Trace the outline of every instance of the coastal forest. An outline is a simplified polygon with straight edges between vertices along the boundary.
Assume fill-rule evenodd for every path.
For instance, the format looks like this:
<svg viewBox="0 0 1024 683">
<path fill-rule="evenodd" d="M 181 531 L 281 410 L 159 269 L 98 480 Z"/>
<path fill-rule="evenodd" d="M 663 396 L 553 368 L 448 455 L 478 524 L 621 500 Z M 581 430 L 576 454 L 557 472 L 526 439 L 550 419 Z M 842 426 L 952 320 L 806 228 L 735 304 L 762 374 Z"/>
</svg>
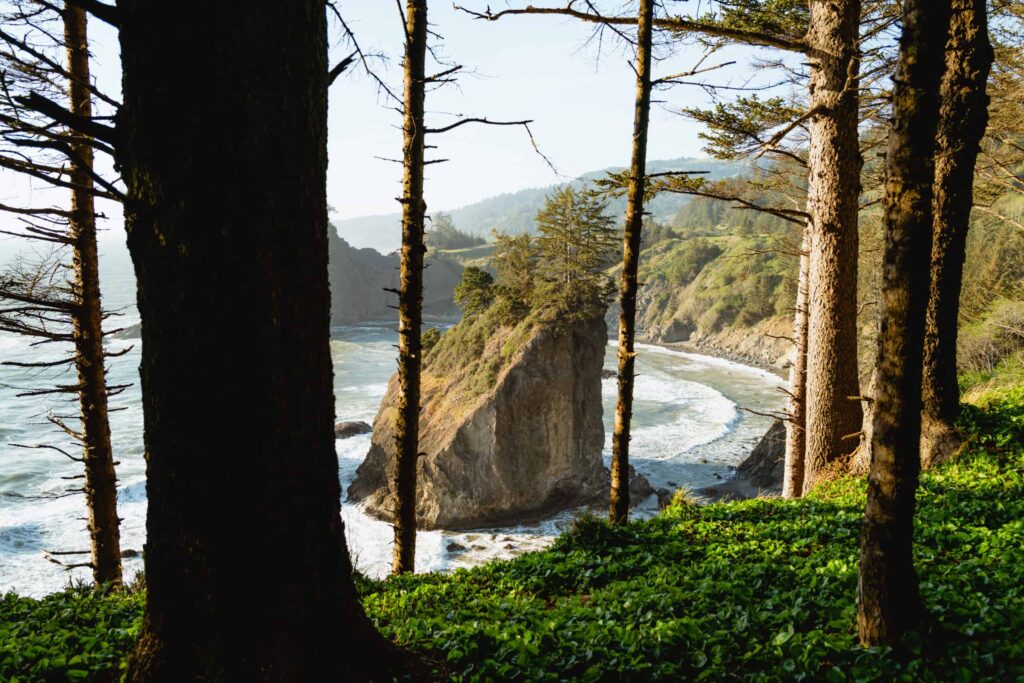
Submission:
<svg viewBox="0 0 1024 683">
<path fill-rule="evenodd" d="M 1019 0 L 569 0 L 441 3 L 400 0 L 377 22 L 361 1 L 0 0 L 0 681 L 1024 681 L 1024 134 L 1024 3 Z M 578 28 L 587 38 L 567 49 L 610 74 L 596 93 L 567 87 L 555 108 L 592 107 L 561 134 L 474 97 L 453 113 L 445 94 L 490 78 L 531 107 L 531 88 L 561 77 L 557 63 L 538 70 L 528 51 Z M 348 210 L 380 190 L 369 161 L 330 145 L 339 134 L 374 139 L 379 126 L 393 131 L 387 214 Z M 460 159 L 460 134 L 507 186 L 494 196 L 442 186 Z M 625 155 L 571 176 L 559 170 L 573 132 Z M 544 174 L 523 178 L 487 137 L 505 131 Z M 479 73 L 457 53 L 473 45 L 504 60 L 505 74 Z M 606 126 L 597 102 L 619 105 L 632 125 Z M 370 91 L 372 117 L 335 118 L 355 103 Z M 337 192 L 339 164 L 366 178 Z M 460 190 L 473 202 L 445 205 Z"/>
</svg>

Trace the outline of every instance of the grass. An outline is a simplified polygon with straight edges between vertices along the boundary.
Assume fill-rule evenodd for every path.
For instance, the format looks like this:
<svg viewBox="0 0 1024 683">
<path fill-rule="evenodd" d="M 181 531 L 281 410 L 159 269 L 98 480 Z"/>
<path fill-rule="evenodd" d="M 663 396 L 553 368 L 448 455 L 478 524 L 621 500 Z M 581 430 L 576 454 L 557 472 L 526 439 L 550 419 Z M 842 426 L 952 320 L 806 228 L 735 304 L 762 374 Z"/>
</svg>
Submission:
<svg viewBox="0 0 1024 683">
<path fill-rule="evenodd" d="M 855 601 L 858 539 L 865 487 L 863 479 L 845 478 L 830 483 L 802 501 L 767 499 L 699 507 L 682 499 L 657 518 L 613 529 L 595 518 L 583 518 L 548 550 L 447 575 L 432 574 L 359 582 L 367 612 L 384 634 L 443 663 L 441 675 L 454 680 L 605 680 L 1024 681 L 1024 480 L 1024 388 L 1016 388 L 977 406 L 966 406 L 961 425 L 972 438 L 959 460 L 924 474 L 918 496 L 915 557 L 924 599 L 935 621 L 926 632 L 911 635 L 899 648 L 860 648 L 855 635 Z M 0 603 L 0 680 L 74 680 L 114 674 L 138 628 L 144 597 L 139 593 L 100 597 L 79 588 L 37 601 L 8 595 Z"/>
</svg>

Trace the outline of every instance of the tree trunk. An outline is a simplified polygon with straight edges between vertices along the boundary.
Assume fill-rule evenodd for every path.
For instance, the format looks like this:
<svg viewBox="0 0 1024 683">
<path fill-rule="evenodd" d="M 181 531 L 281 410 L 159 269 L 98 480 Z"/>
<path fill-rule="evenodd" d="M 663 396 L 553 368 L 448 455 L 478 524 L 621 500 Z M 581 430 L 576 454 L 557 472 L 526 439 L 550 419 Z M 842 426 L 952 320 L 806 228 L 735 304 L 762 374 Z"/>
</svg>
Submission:
<svg viewBox="0 0 1024 683">
<path fill-rule="evenodd" d="M 653 29 L 654 0 L 641 0 L 638 17 L 638 36 L 636 62 L 636 93 L 634 115 L 633 141 L 623 246 L 623 269 L 620 288 L 620 314 L 618 336 L 618 392 L 614 424 L 609 513 L 611 524 L 624 524 L 628 519 L 630 503 L 629 492 L 629 446 L 634 384 L 635 353 L 634 349 L 636 306 L 646 170 L 646 158 L 651 89 L 651 56 Z"/>
<path fill-rule="evenodd" d="M 973 177 L 975 164 L 988 119 L 986 84 L 993 57 L 988 37 L 985 3 L 980 0 L 954 0 L 946 62 L 947 68 L 941 90 L 942 100 L 937 138 L 934 196 L 933 241 L 931 259 L 931 287 L 925 331 L 921 457 L 924 468 L 945 461 L 960 445 L 961 439 L 954 426 L 960 410 L 956 349 L 960 293 L 971 207 L 973 203 Z"/>
<path fill-rule="evenodd" d="M 858 205 L 862 159 L 859 149 L 858 118 L 859 27 L 861 8 L 860 0 L 811 0 L 809 29 L 807 34 L 808 58 L 811 66 L 809 107 L 817 113 L 810 119 L 809 136 L 807 210 L 809 214 L 808 314 L 806 389 L 806 446 L 804 492 L 814 486 L 841 457 L 853 451 L 857 443 L 846 438 L 860 430 L 862 417 L 860 405 L 848 397 L 859 395 L 857 351 L 857 295 Z"/>
<path fill-rule="evenodd" d="M 116 477 L 109 426 L 95 212 L 90 171 L 93 163 L 93 152 L 88 140 L 74 132 L 69 143 L 76 158 L 70 164 L 70 182 L 76 186 L 73 190 L 69 225 L 73 251 L 74 288 L 76 301 L 72 316 L 84 452 L 84 487 L 88 512 L 88 526 L 91 542 L 91 562 L 96 585 L 119 585 L 122 581 Z M 69 104 L 72 114 L 86 118 L 92 117 L 86 11 L 67 3 L 63 11 L 69 78 Z"/>
<path fill-rule="evenodd" d="M 798 282 L 795 309 L 794 332 L 794 355 L 793 364 L 790 370 L 790 396 L 788 420 L 786 424 L 786 445 L 784 466 L 783 497 L 789 499 L 802 497 L 805 471 L 806 383 L 808 315 L 807 286 L 809 259 L 808 228 L 805 228 L 801 247 Z"/>
<path fill-rule="evenodd" d="M 397 574 L 415 571 L 416 513 L 416 484 L 419 444 L 422 302 L 423 295 L 424 235 L 425 205 L 423 195 L 424 161 L 424 138 L 425 62 L 427 35 L 427 0 L 406 0 L 406 41 L 404 67 L 403 173 L 401 275 L 399 302 L 399 380 L 396 460 L 393 471 L 396 509 L 394 520 L 393 572 Z"/>
<path fill-rule="evenodd" d="M 147 471 L 146 610 L 139 641 L 129 663 L 128 681 L 293 681 L 390 679 L 386 670 L 400 662 L 364 616 L 354 589 L 340 511 L 329 330 L 326 191 L 327 41 L 325 0 L 252 4 L 235 0 L 219 2 L 118 0 L 124 100 L 119 119 L 119 161 L 127 187 L 126 228 L 138 283 L 138 305 L 142 321 L 142 380 Z"/>
<path fill-rule="evenodd" d="M 858 627 L 861 643 L 870 646 L 896 643 L 905 632 L 919 624 L 924 615 L 912 555 L 915 496 L 918 481 L 925 312 L 929 295 L 929 271 L 920 267 L 931 253 L 935 136 L 939 112 L 939 89 L 944 63 L 943 55 L 949 24 L 950 1 L 903 0 L 903 28 L 893 98 L 893 119 L 888 148 L 885 187 L 885 241 L 880 338 L 877 365 L 877 388 L 873 406 L 873 438 L 866 507 L 861 535 L 858 599 Z"/>
</svg>

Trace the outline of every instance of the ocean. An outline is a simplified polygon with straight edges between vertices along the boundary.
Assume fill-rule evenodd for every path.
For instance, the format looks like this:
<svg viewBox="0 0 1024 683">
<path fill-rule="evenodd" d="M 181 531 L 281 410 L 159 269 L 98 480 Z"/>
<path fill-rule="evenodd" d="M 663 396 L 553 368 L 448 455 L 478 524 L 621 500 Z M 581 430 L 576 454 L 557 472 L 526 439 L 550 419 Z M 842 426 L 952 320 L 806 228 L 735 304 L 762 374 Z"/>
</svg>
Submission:
<svg viewBox="0 0 1024 683">
<path fill-rule="evenodd" d="M 639 345 L 630 462 L 658 488 L 700 488 L 726 479 L 770 425 L 771 419 L 755 413 L 777 410 L 784 404 L 781 379 L 771 373 L 717 358 L 651 345 Z M 90 577 L 87 569 L 68 571 L 46 560 L 43 552 L 88 549 L 83 496 L 65 493 L 81 466 L 52 451 L 20 448 L 15 445 L 49 444 L 74 448 L 46 418 L 50 414 L 75 418 L 78 406 L 68 397 L 49 395 L 18 398 L 19 391 L 47 387 L 61 380 L 61 371 L 0 367 L 0 592 L 13 591 L 23 595 L 41 596 Z M 118 467 L 122 549 L 134 552 L 124 560 L 127 579 L 143 568 L 140 554 L 145 538 L 146 499 L 142 433 L 143 427 L 138 371 L 140 349 L 138 339 L 111 339 L 111 351 L 130 350 L 109 362 L 108 383 L 132 385 L 111 401 L 111 430 Z M 331 341 L 337 419 L 372 421 L 395 366 L 395 324 L 381 322 L 333 328 Z M 579 512 L 568 511 L 534 525 L 454 532 L 432 531 L 419 533 L 417 541 L 417 571 L 446 571 L 545 547 Z M 107 322 L 112 329 L 138 323 L 132 267 L 123 243 L 109 235 L 101 241 L 102 286 L 106 308 L 118 314 Z M 384 576 L 390 567 L 391 526 L 367 516 L 359 506 L 342 503 L 349 547 L 356 567 L 371 576 Z M 54 345 L 32 346 L 29 339 L 0 332 L 0 361 L 36 361 L 60 358 L 67 350 Z M 337 441 L 339 475 L 344 491 L 369 448 L 369 434 Z M 610 458 L 612 420 L 616 393 L 615 379 L 604 379 L 605 460 Z M 652 496 L 633 514 L 652 515 L 658 507 Z M 615 341 L 606 348 L 605 368 L 615 368 Z M 12 243 L 0 243 L 0 265 L 12 256 Z"/>
</svg>

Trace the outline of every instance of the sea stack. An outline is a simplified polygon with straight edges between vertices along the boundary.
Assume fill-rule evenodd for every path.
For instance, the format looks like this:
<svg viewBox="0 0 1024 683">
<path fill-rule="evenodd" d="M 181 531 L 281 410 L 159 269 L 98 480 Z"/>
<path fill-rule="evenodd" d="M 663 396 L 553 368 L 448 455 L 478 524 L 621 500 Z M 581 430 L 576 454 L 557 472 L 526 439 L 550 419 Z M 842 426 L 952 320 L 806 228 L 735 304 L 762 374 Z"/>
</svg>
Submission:
<svg viewBox="0 0 1024 683">
<path fill-rule="evenodd" d="M 419 529 L 465 529 L 525 522 L 565 508 L 597 502 L 607 495 L 607 475 L 602 462 L 604 431 L 602 420 L 601 374 L 608 332 L 602 317 L 547 323 L 529 318 L 513 326 L 500 325 L 489 311 L 446 332 L 428 356 L 424 367 L 420 440 L 422 453 L 418 468 L 417 515 Z M 349 501 L 365 501 L 368 513 L 389 521 L 392 508 L 388 470 L 394 456 L 397 379 L 393 376 L 374 423 L 371 448 L 348 491 Z"/>
</svg>

